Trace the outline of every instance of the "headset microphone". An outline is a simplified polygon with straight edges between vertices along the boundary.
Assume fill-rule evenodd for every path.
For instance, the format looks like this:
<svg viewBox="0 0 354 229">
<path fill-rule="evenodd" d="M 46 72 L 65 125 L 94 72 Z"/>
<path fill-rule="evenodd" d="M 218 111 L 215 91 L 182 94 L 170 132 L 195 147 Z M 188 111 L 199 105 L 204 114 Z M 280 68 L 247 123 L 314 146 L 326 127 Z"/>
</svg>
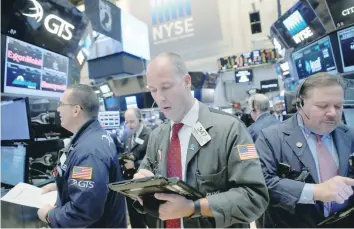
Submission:
<svg viewBox="0 0 354 229">
<path fill-rule="evenodd" d="M 307 115 L 303 109 L 304 103 L 304 101 L 302 97 L 301 96 L 301 91 L 303 90 L 303 86 L 308 78 L 306 78 L 301 84 L 299 87 L 298 92 L 297 90 L 296 101 L 296 106 L 299 110 L 300 108 L 308 120 L 310 120 L 309 116 Z"/>
</svg>

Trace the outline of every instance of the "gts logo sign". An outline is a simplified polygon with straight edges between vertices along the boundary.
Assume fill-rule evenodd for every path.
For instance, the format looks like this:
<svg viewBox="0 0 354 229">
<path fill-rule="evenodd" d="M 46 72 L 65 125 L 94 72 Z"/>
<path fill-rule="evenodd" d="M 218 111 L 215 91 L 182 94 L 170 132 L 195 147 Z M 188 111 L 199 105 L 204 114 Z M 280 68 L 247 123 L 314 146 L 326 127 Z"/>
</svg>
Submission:
<svg viewBox="0 0 354 229">
<path fill-rule="evenodd" d="M 71 183 L 68 185 L 72 185 L 77 186 L 81 188 L 86 188 L 90 189 L 94 188 L 94 184 L 96 184 L 92 181 L 87 181 L 81 180 L 71 179 L 69 183 Z"/>
<path fill-rule="evenodd" d="M 73 25 L 59 17 L 53 14 L 50 14 L 44 18 L 44 26 L 46 30 L 50 33 L 54 34 L 61 38 L 65 40 L 71 40 L 73 35 L 72 32 L 75 28 Z M 36 0 L 29 0 L 33 3 L 33 7 L 28 9 L 32 11 L 32 13 L 22 13 L 23 15 L 34 19 L 39 23 L 42 19 L 44 15 L 43 8 Z"/>
</svg>

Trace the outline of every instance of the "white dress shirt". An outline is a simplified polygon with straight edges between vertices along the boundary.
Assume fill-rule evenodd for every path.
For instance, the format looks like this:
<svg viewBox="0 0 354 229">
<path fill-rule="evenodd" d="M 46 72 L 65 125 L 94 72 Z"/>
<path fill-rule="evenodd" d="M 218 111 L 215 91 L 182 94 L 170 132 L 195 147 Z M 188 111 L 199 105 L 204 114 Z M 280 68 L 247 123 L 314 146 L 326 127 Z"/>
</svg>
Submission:
<svg viewBox="0 0 354 229">
<path fill-rule="evenodd" d="M 188 148 L 189 142 L 192 132 L 194 125 L 197 123 L 199 115 L 199 104 L 197 100 L 196 99 L 193 106 L 190 110 L 180 122 L 184 124 L 182 128 L 179 132 L 178 135 L 180 143 L 181 151 L 181 158 L 182 176 L 182 180 L 186 182 L 186 172 L 187 164 L 186 164 Z M 170 139 L 171 141 L 172 133 L 172 128 L 174 123 L 175 125 L 175 122 L 171 121 L 171 126 Z M 181 228 L 183 229 L 184 228 L 183 223 L 183 218 L 181 218 Z"/>
<path fill-rule="evenodd" d="M 180 122 L 184 124 L 182 128 L 179 132 L 178 135 L 180 143 L 181 150 L 181 154 L 182 180 L 185 181 L 186 179 L 186 163 L 188 148 L 189 142 L 192 132 L 194 125 L 197 123 L 199 115 L 199 104 L 197 100 L 196 99 L 193 106 L 190 110 Z M 171 125 L 170 140 L 172 136 L 172 127 L 175 122 L 171 121 Z"/>
</svg>

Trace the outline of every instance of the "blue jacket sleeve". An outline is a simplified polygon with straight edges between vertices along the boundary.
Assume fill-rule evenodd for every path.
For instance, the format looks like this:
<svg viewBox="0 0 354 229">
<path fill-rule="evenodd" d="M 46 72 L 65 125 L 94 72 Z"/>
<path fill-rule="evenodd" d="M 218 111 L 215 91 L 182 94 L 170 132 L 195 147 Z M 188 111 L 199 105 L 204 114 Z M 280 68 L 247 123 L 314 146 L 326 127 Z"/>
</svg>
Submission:
<svg viewBox="0 0 354 229">
<path fill-rule="evenodd" d="M 83 228 L 91 225 L 98 220 L 99 220 L 103 213 L 106 200 L 109 191 L 108 187 L 109 179 L 109 169 L 107 165 L 95 155 L 91 153 L 92 154 L 86 154 L 76 159 L 76 160 L 70 170 L 68 185 L 68 190 L 70 201 L 63 206 L 52 210 L 49 215 L 50 227 L 70 228 L 79 227 Z M 91 170 L 91 176 L 89 175 Z"/>
<path fill-rule="evenodd" d="M 293 214 L 295 213 L 295 209 L 298 202 L 299 202 L 302 191 L 306 183 L 302 182 L 288 179 L 284 178 L 280 178 L 277 174 L 278 160 L 280 157 L 275 156 L 276 153 L 280 154 L 281 153 L 285 154 L 280 147 L 281 141 L 275 137 L 271 139 L 275 141 L 270 141 L 264 134 L 262 130 L 256 142 L 256 148 L 259 154 L 260 159 L 264 177 L 266 182 L 271 199 L 270 206 L 282 208 Z M 276 138 L 279 142 L 275 140 Z"/>
</svg>

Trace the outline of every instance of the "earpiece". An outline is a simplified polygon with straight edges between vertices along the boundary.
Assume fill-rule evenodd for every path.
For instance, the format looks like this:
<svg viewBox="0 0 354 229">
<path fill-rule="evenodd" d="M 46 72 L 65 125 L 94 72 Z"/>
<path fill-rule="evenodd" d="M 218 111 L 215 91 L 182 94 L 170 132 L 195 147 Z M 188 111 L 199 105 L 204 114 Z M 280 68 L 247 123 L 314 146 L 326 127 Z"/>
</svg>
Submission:
<svg viewBox="0 0 354 229">
<path fill-rule="evenodd" d="M 303 89 L 303 86 L 308 78 L 306 78 L 301 84 L 298 89 L 296 97 L 296 101 L 295 103 L 297 108 L 302 110 L 302 111 L 306 117 L 306 118 L 310 120 L 310 119 L 304 111 L 303 109 L 304 103 L 304 101 L 302 97 L 301 98 L 301 93 Z"/>
</svg>

